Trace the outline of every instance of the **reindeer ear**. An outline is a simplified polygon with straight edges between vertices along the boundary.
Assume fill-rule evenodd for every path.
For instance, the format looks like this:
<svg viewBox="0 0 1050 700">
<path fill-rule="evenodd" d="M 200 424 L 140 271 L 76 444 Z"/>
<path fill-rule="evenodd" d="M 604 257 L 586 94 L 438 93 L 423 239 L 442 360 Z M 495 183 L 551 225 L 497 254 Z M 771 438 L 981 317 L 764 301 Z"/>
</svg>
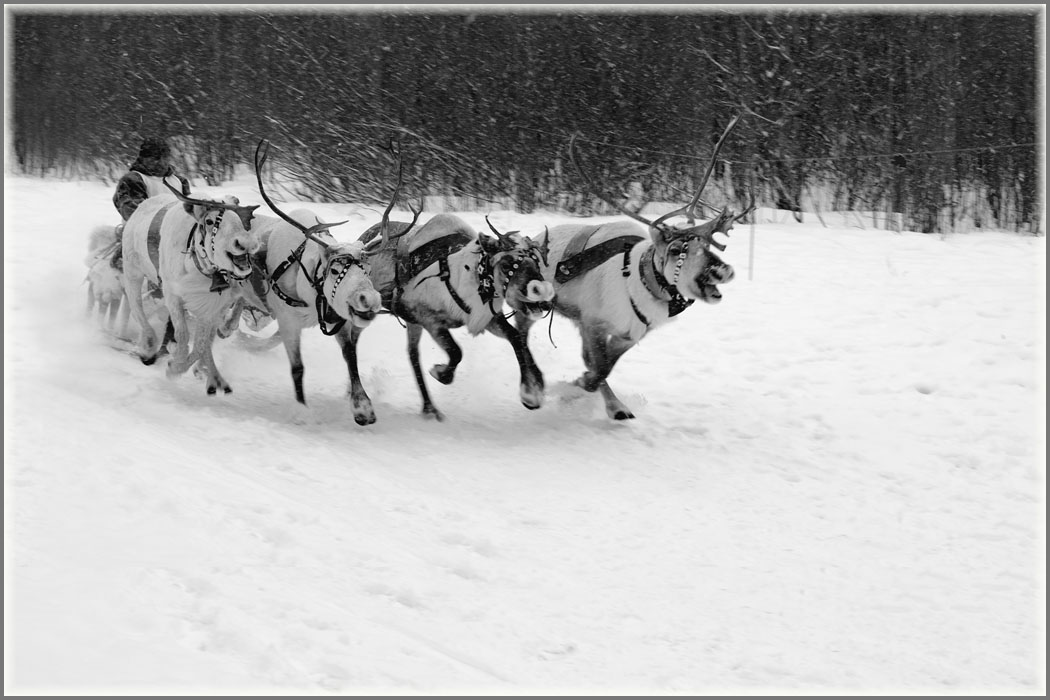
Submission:
<svg viewBox="0 0 1050 700">
<path fill-rule="evenodd" d="M 199 221 L 203 219 L 206 214 L 210 209 L 209 207 L 202 204 L 185 203 L 184 206 L 185 211 Z"/>
<path fill-rule="evenodd" d="M 669 244 L 673 236 L 673 232 L 662 226 L 650 226 L 650 235 L 653 241 L 656 245 L 665 246 Z"/>
<path fill-rule="evenodd" d="M 483 251 L 488 254 L 491 255 L 498 253 L 501 249 L 501 245 L 499 240 L 493 237 L 482 234 L 478 236 L 478 241 Z"/>
</svg>

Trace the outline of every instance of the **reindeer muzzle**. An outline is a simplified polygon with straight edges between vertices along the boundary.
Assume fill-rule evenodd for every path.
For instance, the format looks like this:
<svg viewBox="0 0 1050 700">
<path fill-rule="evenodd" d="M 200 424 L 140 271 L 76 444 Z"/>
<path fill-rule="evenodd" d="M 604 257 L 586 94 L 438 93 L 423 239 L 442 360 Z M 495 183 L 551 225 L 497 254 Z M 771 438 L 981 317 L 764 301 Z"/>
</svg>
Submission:
<svg viewBox="0 0 1050 700">
<path fill-rule="evenodd" d="M 700 300 L 709 304 L 718 304 L 722 298 L 722 294 L 716 285 L 727 283 L 735 277 L 735 273 L 731 265 L 720 262 L 709 264 L 696 280 Z"/>
</svg>

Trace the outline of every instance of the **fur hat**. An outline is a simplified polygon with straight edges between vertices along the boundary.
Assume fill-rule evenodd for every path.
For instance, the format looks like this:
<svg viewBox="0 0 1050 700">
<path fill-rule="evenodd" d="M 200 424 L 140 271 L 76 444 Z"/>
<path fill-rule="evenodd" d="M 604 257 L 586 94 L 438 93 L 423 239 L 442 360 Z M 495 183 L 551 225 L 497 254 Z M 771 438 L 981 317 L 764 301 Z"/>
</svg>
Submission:
<svg viewBox="0 0 1050 700">
<path fill-rule="evenodd" d="M 151 137 L 145 139 L 141 145 L 139 153 L 139 159 L 154 158 L 163 158 L 171 155 L 171 148 L 163 139 Z"/>
</svg>

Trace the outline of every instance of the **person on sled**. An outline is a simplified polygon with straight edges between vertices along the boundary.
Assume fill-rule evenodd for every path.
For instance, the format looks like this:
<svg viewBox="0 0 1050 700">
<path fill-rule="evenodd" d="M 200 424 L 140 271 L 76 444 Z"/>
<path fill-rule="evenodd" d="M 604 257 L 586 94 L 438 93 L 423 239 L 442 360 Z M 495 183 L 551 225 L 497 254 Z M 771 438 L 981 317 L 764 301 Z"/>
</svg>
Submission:
<svg viewBox="0 0 1050 700">
<path fill-rule="evenodd" d="M 137 158 L 118 182 L 112 201 L 125 223 L 142 201 L 151 196 L 170 193 L 164 183 L 166 182 L 187 196 L 191 193 L 187 179 L 175 173 L 172 163 L 171 147 L 162 139 L 150 137 L 143 141 Z M 123 227 L 122 222 L 117 233 L 118 240 Z"/>
<path fill-rule="evenodd" d="M 113 237 L 108 243 L 92 240 L 90 258 L 110 257 L 112 266 L 118 270 L 122 269 L 122 256 L 121 243 L 124 224 L 142 201 L 158 194 L 170 194 L 165 186 L 166 182 L 188 196 L 190 192 L 188 180 L 174 172 L 171 148 L 162 138 L 150 137 L 142 142 L 138 156 L 118 182 L 112 201 L 123 221 L 113 229 Z"/>
</svg>

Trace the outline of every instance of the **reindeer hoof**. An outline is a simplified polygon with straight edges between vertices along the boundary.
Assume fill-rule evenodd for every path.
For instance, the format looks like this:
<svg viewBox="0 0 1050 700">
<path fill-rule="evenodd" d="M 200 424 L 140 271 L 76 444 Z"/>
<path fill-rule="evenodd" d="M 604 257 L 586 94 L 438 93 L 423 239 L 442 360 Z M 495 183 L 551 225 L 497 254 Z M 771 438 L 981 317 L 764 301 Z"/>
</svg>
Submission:
<svg viewBox="0 0 1050 700">
<path fill-rule="evenodd" d="M 623 420 L 634 419 L 635 417 L 631 412 L 625 409 L 621 409 L 616 411 L 611 417 L 615 420 Z"/>
<path fill-rule="evenodd" d="M 439 410 L 432 406 L 424 407 L 422 414 L 425 419 L 432 419 L 436 420 L 440 422 L 444 420 L 444 416 Z"/>
<path fill-rule="evenodd" d="M 229 394 L 232 393 L 232 388 L 228 386 L 224 386 L 223 389 L 225 394 Z"/>
<path fill-rule="evenodd" d="M 211 396 L 216 394 L 216 387 L 212 386 L 208 386 L 206 390 L 207 394 L 207 395 Z"/>
<path fill-rule="evenodd" d="M 362 426 L 374 424 L 376 422 L 376 418 L 374 414 L 355 414 L 354 417 L 355 423 Z"/>
<path fill-rule="evenodd" d="M 151 356 L 140 356 L 140 359 L 143 364 L 147 366 L 151 366 L 155 363 L 157 359 L 157 355 L 155 354 Z"/>
<path fill-rule="evenodd" d="M 441 383 L 445 385 L 451 384 L 454 379 L 455 370 L 448 367 L 448 365 L 434 365 L 428 372 L 431 376 Z"/>
</svg>

